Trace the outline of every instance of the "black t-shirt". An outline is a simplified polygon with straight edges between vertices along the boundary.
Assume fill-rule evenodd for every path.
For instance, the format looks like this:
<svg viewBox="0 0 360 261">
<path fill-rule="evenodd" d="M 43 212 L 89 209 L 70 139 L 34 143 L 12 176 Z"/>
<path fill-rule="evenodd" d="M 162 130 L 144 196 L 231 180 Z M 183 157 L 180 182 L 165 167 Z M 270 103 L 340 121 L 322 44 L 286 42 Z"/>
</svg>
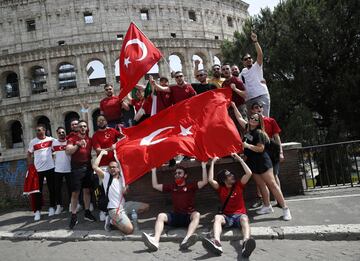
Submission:
<svg viewBox="0 0 360 261">
<path fill-rule="evenodd" d="M 216 89 L 216 86 L 210 83 L 205 84 L 199 83 L 193 83 L 191 84 L 193 88 L 196 92 L 198 94 L 202 93 L 207 91 Z"/>
</svg>

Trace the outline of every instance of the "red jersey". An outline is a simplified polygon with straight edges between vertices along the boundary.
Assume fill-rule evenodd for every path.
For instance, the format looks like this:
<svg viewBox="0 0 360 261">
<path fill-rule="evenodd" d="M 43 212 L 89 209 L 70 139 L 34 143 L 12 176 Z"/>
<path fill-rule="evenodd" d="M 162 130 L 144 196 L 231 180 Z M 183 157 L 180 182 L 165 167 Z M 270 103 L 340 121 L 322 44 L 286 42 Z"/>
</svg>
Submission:
<svg viewBox="0 0 360 261">
<path fill-rule="evenodd" d="M 175 104 L 179 102 L 194 96 L 197 94 L 191 85 L 192 84 L 184 84 L 186 85 L 179 87 L 181 86 L 176 85 L 170 86 L 171 93 L 171 97 L 173 104 Z"/>
<path fill-rule="evenodd" d="M 231 86 L 230 86 L 232 83 L 236 85 L 236 88 L 242 91 L 245 91 L 245 88 L 243 82 L 237 77 L 234 76 L 224 81 L 222 85 L 222 88 L 231 88 Z M 243 98 L 237 94 L 233 91 L 232 100 L 236 105 L 237 107 L 244 104 L 245 102 L 244 98 Z"/>
<path fill-rule="evenodd" d="M 72 131 L 66 136 L 66 140 L 69 140 L 71 137 L 79 135 L 78 134 L 78 132 Z M 86 130 L 86 135 L 89 136 L 89 129 Z"/>
<path fill-rule="evenodd" d="M 107 128 L 104 130 L 99 130 L 95 132 L 92 138 L 92 143 L 94 150 L 99 148 L 104 149 L 111 147 L 114 143 L 116 143 L 118 139 L 122 137 L 122 136 L 119 131 L 113 128 Z M 108 154 L 103 156 L 100 162 L 99 166 L 108 166 L 110 162 L 115 160 L 113 151 L 108 151 Z"/>
<path fill-rule="evenodd" d="M 171 94 L 166 92 L 158 92 L 156 93 L 157 99 L 157 113 L 171 106 L 172 104 L 171 98 Z"/>
<path fill-rule="evenodd" d="M 80 140 L 84 139 L 87 145 L 83 147 L 79 147 L 75 153 L 71 155 L 71 167 L 75 166 L 75 167 L 87 164 L 91 165 L 91 157 L 92 143 L 92 139 L 86 135 L 83 139 L 77 135 L 72 135 L 68 140 L 68 144 L 76 145 L 76 143 L 82 141 Z"/>
<path fill-rule="evenodd" d="M 122 105 L 122 100 L 120 100 L 118 96 L 113 96 L 111 97 L 107 97 L 101 100 L 100 105 L 100 110 L 103 114 L 105 117 L 107 121 L 115 121 L 120 119 L 121 117 L 122 111 L 121 113 Z"/>
<path fill-rule="evenodd" d="M 243 193 L 244 185 L 239 181 L 234 184 L 235 188 L 232 193 L 228 202 L 223 212 L 225 215 L 238 214 L 246 214 L 246 209 L 243 197 Z M 231 188 L 227 188 L 226 186 L 219 186 L 219 189 L 217 190 L 219 194 L 220 200 L 222 204 L 223 205 L 230 192 Z"/>
<path fill-rule="evenodd" d="M 281 130 L 277 123 L 275 119 L 268 117 L 263 117 L 264 121 L 265 132 L 266 132 L 270 139 L 272 139 L 275 134 L 279 134 L 281 131 Z"/>
<path fill-rule="evenodd" d="M 163 185 L 163 192 L 171 192 L 173 207 L 175 213 L 184 214 L 190 214 L 195 211 L 194 205 L 195 197 L 195 193 L 198 188 L 197 183 L 190 183 L 183 186 L 178 186 L 175 184 L 169 184 Z"/>
</svg>

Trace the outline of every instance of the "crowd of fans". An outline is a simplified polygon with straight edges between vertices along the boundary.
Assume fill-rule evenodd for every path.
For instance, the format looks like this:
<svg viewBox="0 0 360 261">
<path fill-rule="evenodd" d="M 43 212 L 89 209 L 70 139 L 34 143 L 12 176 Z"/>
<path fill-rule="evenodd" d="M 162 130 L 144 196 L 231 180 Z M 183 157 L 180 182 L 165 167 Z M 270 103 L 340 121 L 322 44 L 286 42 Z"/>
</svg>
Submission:
<svg viewBox="0 0 360 261">
<path fill-rule="evenodd" d="M 199 68 L 200 61 L 195 61 L 194 74 L 198 82 L 191 84 L 186 82 L 181 71 L 171 74 L 177 84 L 170 85 L 167 77 L 161 77 L 158 82 L 150 76 L 148 86 L 137 85 L 133 95 L 121 100 L 115 95 L 112 84 L 106 84 L 104 88 L 106 97 L 100 101 L 101 114 L 97 119 L 97 131 L 90 137 L 88 127 L 87 105 L 82 107 L 83 120 L 74 119 L 71 123 L 71 133 L 66 134 L 65 129 L 60 127 L 56 130 L 57 138 L 47 137 L 45 126 L 40 125 L 36 127 L 36 137 L 30 142 L 28 150 L 28 164 L 34 164 L 39 177 L 40 193 L 36 193 L 35 202 L 34 221 L 41 220 L 42 194 L 43 181 L 46 177 L 49 194 L 49 217 L 63 212 L 62 187 L 65 178 L 66 188 L 70 197 L 69 213 L 71 212 L 69 227 L 73 229 L 78 223 L 77 212 L 83 207 L 85 211 L 84 219 L 91 222 L 97 221 L 92 211 L 95 196 L 92 192 L 102 186 L 102 193 L 105 197 L 105 208 L 100 213 L 100 220 L 105 221 L 105 229 L 109 230 L 114 227 L 126 234 L 133 233 L 134 227 L 130 218 L 134 213 L 138 214 L 148 210 L 149 204 L 125 200 L 128 188 L 125 184 L 120 167 L 114 156 L 115 143 L 122 138 L 121 129 L 138 124 L 147 118 L 172 105 L 201 93 L 219 88 L 230 88 L 233 92 L 229 113 L 243 139 L 244 154 L 240 156 L 234 153 L 232 157 L 239 163 L 245 174 L 238 180 L 235 174 L 225 169 L 214 175 L 214 165 L 219 158 L 212 159 L 208 171 L 206 162 L 202 162 L 202 180 L 195 183 L 187 182 L 187 170 L 179 165 L 174 168 L 174 184 L 159 184 L 157 180 L 156 169 L 152 169 L 152 186 L 155 190 L 172 194 L 173 211 L 169 213 L 161 213 L 157 216 L 154 235 L 143 233 L 144 244 L 152 251 L 158 250 L 160 237 L 165 224 L 176 227 L 188 227 L 187 233 L 180 245 L 180 249 L 187 249 L 199 239 L 195 232 L 200 220 L 200 214 L 196 209 L 194 204 L 195 192 L 209 183 L 219 195 L 222 206 L 214 218 L 212 238 L 203 238 L 202 243 L 206 249 L 219 255 L 223 252 L 220 241 L 222 227 L 236 227 L 241 229 L 243 234 L 242 255 L 248 258 L 256 246 L 255 240 L 251 238 L 249 222 L 243 196 L 243 191 L 249 179 L 253 176 L 258 188 L 258 200 L 255 205 L 258 214 L 266 214 L 274 212 L 270 200 L 270 191 L 277 201 L 277 205 L 283 209 L 283 220 L 291 220 L 291 215 L 281 191 L 278 177 L 280 161 L 284 160 L 279 134 L 281 130 L 275 120 L 269 117 L 270 111 L 270 98 L 267 86 L 263 76 L 263 55 L 256 34 L 252 33 L 251 38 L 254 43 L 257 55 L 255 63 L 249 53 L 243 56 L 243 68 L 240 72 L 238 65 L 222 64 L 213 66 L 211 73 Z M 92 162 L 92 149 L 96 152 L 97 158 Z"/>
</svg>

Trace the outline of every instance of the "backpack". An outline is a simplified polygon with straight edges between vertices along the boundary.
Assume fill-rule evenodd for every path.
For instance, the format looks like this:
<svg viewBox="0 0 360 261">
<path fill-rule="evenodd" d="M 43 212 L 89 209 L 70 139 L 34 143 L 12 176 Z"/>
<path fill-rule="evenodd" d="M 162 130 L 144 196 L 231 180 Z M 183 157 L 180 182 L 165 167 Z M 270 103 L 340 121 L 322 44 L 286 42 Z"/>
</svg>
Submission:
<svg viewBox="0 0 360 261">
<path fill-rule="evenodd" d="M 107 207 L 109 200 L 108 195 L 109 189 L 112 183 L 113 177 L 110 173 L 110 175 L 109 180 L 107 185 L 107 189 L 105 193 L 104 186 L 102 185 L 100 185 L 96 188 L 95 193 L 96 201 L 98 209 L 102 211 L 107 212 Z"/>
</svg>

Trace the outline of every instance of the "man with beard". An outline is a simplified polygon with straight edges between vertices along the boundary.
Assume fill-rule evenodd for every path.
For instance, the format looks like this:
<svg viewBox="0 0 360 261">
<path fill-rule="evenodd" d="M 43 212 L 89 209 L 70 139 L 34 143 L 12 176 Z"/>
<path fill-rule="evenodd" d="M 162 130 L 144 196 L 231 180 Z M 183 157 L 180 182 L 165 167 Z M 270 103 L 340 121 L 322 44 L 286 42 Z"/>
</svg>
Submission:
<svg viewBox="0 0 360 261">
<path fill-rule="evenodd" d="M 217 88 L 221 88 L 223 83 L 225 79 L 221 77 L 221 66 L 218 64 L 214 64 L 212 67 L 212 75 L 214 75 L 210 78 L 208 78 L 208 82 L 212 84 Z M 199 69 L 198 69 L 200 62 L 200 60 L 195 60 L 195 64 L 194 75 L 196 77 L 198 73 Z"/>
<path fill-rule="evenodd" d="M 208 82 L 207 75 L 208 77 L 207 71 L 203 69 L 198 71 L 196 75 L 196 79 L 201 83 L 192 83 L 192 86 L 196 92 L 198 94 L 211 90 L 216 89 L 216 86 L 213 84 Z"/>
<path fill-rule="evenodd" d="M 90 193 L 90 189 L 92 186 L 91 174 L 92 176 L 91 159 L 92 139 L 87 135 L 87 131 L 88 127 L 86 121 L 80 120 L 78 125 L 79 129 L 78 133 L 70 138 L 66 147 L 66 153 L 71 156 L 71 167 L 72 171 L 71 180 L 71 188 L 72 192 L 71 201 L 71 214 L 72 212 L 69 228 L 73 229 L 78 222 L 77 215 L 77 206 L 80 192 L 81 188 L 83 192 L 83 197 L 85 210 L 84 219 L 92 222 L 96 221 L 96 219 L 89 210 L 90 206 L 90 201 L 91 197 Z"/>
<path fill-rule="evenodd" d="M 239 77 L 240 73 L 239 67 L 237 65 L 233 64 L 231 67 L 231 72 L 232 76 Z"/>
</svg>

